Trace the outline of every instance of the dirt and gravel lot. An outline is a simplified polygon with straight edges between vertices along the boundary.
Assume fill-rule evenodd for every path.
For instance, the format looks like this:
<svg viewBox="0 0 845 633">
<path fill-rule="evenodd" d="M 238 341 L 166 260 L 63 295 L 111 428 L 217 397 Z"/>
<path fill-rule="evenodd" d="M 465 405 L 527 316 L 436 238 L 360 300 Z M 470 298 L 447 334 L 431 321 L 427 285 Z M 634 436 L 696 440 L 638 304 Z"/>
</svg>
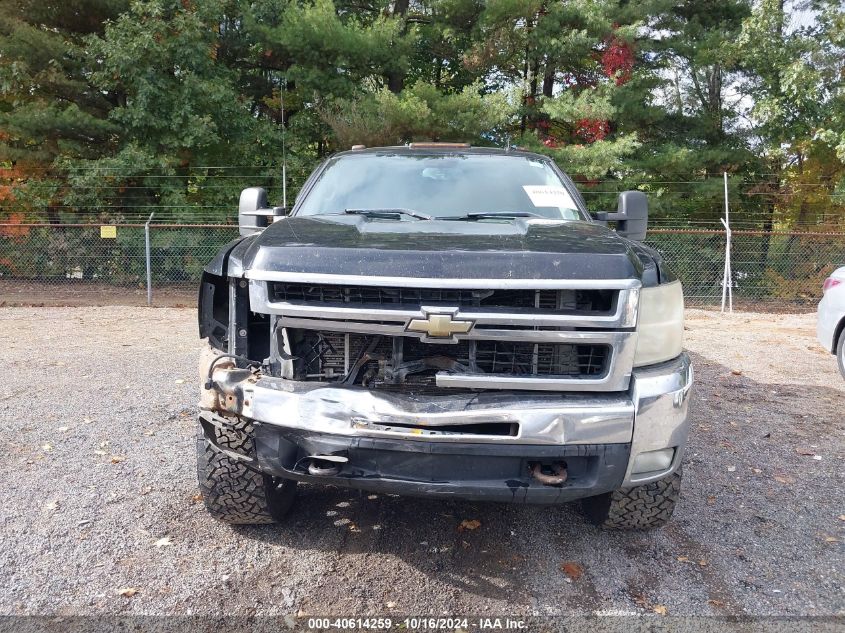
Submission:
<svg viewBox="0 0 845 633">
<path fill-rule="evenodd" d="M 195 363 L 199 348 L 193 310 L 128 307 L 78 308 L 6 308 L 0 308 L 4 365 L 0 396 L 3 409 L 0 498 L 0 614 L 394 614 L 535 614 L 636 613 L 766 615 L 845 614 L 845 386 L 832 357 L 816 346 L 813 315 L 719 314 L 690 310 L 687 335 L 697 372 L 690 448 L 687 453 L 682 501 L 671 525 L 648 533 L 604 533 L 587 524 L 575 506 L 548 508 L 419 500 L 303 486 L 293 515 L 287 525 L 236 529 L 211 520 L 198 496 L 194 470 Z M 464 519 L 481 522 L 477 530 L 457 530 Z M 124 598 L 118 591 L 131 588 L 135 594 Z"/>
</svg>

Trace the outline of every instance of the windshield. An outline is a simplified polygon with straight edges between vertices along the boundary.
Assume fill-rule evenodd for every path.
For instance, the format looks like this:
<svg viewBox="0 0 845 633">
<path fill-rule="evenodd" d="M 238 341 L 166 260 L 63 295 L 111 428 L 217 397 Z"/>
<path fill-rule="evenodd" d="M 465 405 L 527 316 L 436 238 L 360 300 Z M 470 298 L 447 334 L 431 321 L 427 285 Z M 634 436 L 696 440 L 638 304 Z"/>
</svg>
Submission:
<svg viewBox="0 0 845 633">
<path fill-rule="evenodd" d="M 297 210 L 297 215 L 318 215 L 368 211 L 402 211 L 442 218 L 455 218 L 481 214 L 508 214 L 570 220 L 583 219 L 573 198 L 558 175 L 547 161 L 516 155 L 487 155 L 481 154 L 445 155 L 363 154 L 358 156 L 346 155 L 331 159 Z"/>
</svg>

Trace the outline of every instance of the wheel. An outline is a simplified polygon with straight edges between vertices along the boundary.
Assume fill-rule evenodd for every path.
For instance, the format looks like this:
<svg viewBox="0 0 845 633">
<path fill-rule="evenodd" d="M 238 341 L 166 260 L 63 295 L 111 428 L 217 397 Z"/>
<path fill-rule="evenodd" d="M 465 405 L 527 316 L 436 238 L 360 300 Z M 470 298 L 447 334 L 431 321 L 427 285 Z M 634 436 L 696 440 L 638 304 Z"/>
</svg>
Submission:
<svg viewBox="0 0 845 633">
<path fill-rule="evenodd" d="M 845 378 L 845 330 L 843 330 L 839 337 L 837 348 L 837 358 L 840 372 Z"/>
<path fill-rule="evenodd" d="M 205 437 L 200 426 L 197 442 L 197 468 L 198 480 L 204 503 L 209 513 L 218 520 L 233 524 L 266 524 L 281 521 L 290 509 L 295 497 L 296 481 L 272 477 L 256 472 L 241 461 L 217 450 Z M 230 416 L 231 428 L 223 429 L 214 426 L 215 437 L 219 445 L 229 451 L 247 456 L 254 455 L 252 421 Z"/>
<path fill-rule="evenodd" d="M 666 524 L 671 517 L 679 497 L 682 474 L 680 469 L 667 477 L 645 484 L 628 488 L 622 488 L 612 492 L 582 500 L 582 505 L 587 516 L 592 522 L 606 529 L 629 530 L 655 528 Z"/>
</svg>

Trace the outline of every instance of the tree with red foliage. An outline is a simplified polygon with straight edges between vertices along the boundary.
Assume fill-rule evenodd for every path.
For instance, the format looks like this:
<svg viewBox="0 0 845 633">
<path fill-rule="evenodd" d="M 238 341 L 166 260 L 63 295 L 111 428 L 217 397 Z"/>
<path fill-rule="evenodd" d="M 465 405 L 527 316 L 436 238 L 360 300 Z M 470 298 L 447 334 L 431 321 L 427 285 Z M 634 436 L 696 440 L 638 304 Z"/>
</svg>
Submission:
<svg viewBox="0 0 845 633">
<path fill-rule="evenodd" d="M 632 78 L 634 65 L 634 53 L 632 45 L 624 41 L 614 34 L 609 38 L 607 46 L 601 56 L 601 64 L 605 75 L 609 78 L 614 79 L 616 85 L 620 86 L 625 84 Z"/>
<path fill-rule="evenodd" d="M 620 38 L 615 33 L 607 39 L 607 46 L 599 58 L 603 72 L 606 77 L 613 80 L 616 86 L 622 86 L 632 78 L 634 65 L 634 54 L 632 45 Z M 610 124 L 608 120 L 584 118 L 577 121 L 575 125 L 575 134 L 588 144 L 605 139 L 610 132 Z"/>
</svg>

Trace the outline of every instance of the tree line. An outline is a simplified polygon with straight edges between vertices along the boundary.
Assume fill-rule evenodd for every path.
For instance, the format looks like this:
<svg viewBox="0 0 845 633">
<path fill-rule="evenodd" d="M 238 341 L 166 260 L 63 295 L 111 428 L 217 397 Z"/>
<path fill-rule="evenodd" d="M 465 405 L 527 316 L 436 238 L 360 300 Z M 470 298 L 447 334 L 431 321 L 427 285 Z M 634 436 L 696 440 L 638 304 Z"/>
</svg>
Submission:
<svg viewBox="0 0 845 633">
<path fill-rule="evenodd" d="M 291 197 L 320 159 L 353 144 L 388 145 L 418 140 L 467 141 L 481 145 L 522 147 L 551 156 L 580 183 L 591 205 L 609 207 L 615 191 L 634 185 L 651 193 L 656 216 L 679 222 L 714 222 L 721 212 L 721 172 L 730 173 L 737 218 L 763 230 L 798 227 L 841 228 L 845 225 L 845 9 L 839 0 L 643 0 L 121 0 L 5 0 L 0 6 L 0 222 L 65 222 L 84 217 L 107 222 L 133 217 L 134 209 L 169 208 L 179 220 L 231 218 L 240 186 L 266 184 L 277 193 L 284 151 Z"/>
</svg>

